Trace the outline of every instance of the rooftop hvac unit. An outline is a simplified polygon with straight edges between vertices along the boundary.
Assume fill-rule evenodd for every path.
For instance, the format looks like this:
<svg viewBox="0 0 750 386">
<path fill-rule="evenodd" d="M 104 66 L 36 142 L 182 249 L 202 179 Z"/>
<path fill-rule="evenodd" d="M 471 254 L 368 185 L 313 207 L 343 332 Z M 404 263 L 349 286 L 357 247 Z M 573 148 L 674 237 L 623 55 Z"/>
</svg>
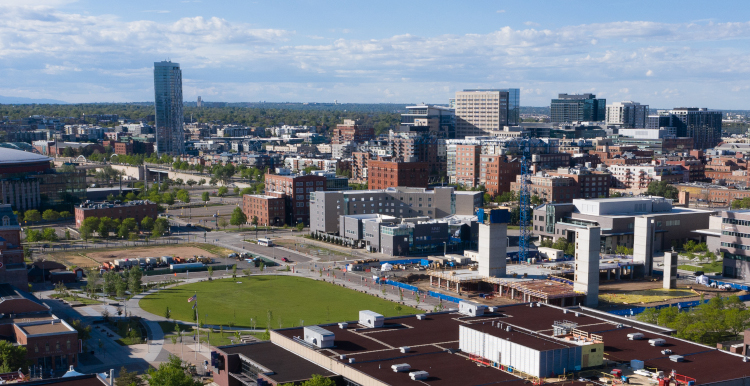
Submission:
<svg viewBox="0 0 750 386">
<path fill-rule="evenodd" d="M 642 333 L 631 333 L 626 335 L 629 340 L 641 340 L 644 338 L 644 334 Z"/>
<path fill-rule="evenodd" d="M 648 341 L 651 346 L 663 346 L 666 342 L 665 340 L 660 338 L 655 338 L 657 339 L 651 339 Z"/>
<path fill-rule="evenodd" d="M 494 306 L 491 306 L 487 308 L 490 313 L 494 313 L 498 311 L 498 307 Z"/>
<path fill-rule="evenodd" d="M 349 358 L 348 362 L 350 363 L 350 364 L 355 362 L 355 358 Z"/>
<path fill-rule="evenodd" d="M 340 360 L 345 360 L 347 356 L 346 354 L 342 354 L 338 357 L 340 357 Z"/>
<path fill-rule="evenodd" d="M 411 368 L 409 364 L 403 363 L 401 364 L 396 364 L 391 366 L 392 370 L 395 372 L 405 372 L 409 370 Z"/>
<path fill-rule="evenodd" d="M 673 351 L 670 349 L 665 349 L 660 352 L 664 355 L 669 355 L 673 354 Z"/>
<path fill-rule="evenodd" d="M 567 309 L 563 309 L 563 313 L 566 314 L 568 313 L 568 310 Z"/>
<path fill-rule="evenodd" d="M 577 317 L 579 317 L 579 313 L 577 311 L 574 315 Z"/>
<path fill-rule="evenodd" d="M 417 319 L 420 320 L 424 320 L 426 319 L 426 315 L 424 314 L 420 314 L 416 315 Z"/>
<path fill-rule="evenodd" d="M 682 362 L 684 359 L 684 357 L 680 355 L 670 355 L 669 357 L 670 361 L 677 362 Z"/>
<path fill-rule="evenodd" d="M 425 371 L 417 371 L 413 372 L 410 372 L 409 375 L 412 380 L 423 380 L 429 377 L 429 373 Z"/>
<path fill-rule="evenodd" d="M 506 329 L 507 332 L 512 332 L 512 326 L 507 326 Z"/>
<path fill-rule="evenodd" d="M 359 323 L 367 327 L 374 328 L 378 328 L 383 326 L 384 320 L 384 316 L 375 312 L 367 310 L 363 310 L 359 312 Z"/>
<path fill-rule="evenodd" d="M 403 347 L 399 347 L 400 352 L 402 353 L 406 353 L 410 352 L 410 347 L 406 346 L 401 346 Z"/>
<path fill-rule="evenodd" d="M 348 323 L 344 322 L 340 323 L 338 323 L 339 328 L 342 329 L 346 329 L 348 327 Z"/>
</svg>

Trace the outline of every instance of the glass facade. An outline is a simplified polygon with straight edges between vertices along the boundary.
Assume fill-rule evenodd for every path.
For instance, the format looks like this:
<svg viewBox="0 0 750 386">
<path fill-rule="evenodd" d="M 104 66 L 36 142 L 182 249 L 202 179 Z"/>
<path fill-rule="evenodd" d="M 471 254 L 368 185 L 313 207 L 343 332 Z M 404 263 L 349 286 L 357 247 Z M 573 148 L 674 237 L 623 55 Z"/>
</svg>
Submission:
<svg viewBox="0 0 750 386">
<path fill-rule="evenodd" d="M 184 154 L 185 150 L 183 123 L 183 111 L 182 78 L 179 64 L 166 61 L 154 63 L 155 116 L 156 128 L 156 151 L 158 155 L 164 154 L 177 155 Z"/>
</svg>

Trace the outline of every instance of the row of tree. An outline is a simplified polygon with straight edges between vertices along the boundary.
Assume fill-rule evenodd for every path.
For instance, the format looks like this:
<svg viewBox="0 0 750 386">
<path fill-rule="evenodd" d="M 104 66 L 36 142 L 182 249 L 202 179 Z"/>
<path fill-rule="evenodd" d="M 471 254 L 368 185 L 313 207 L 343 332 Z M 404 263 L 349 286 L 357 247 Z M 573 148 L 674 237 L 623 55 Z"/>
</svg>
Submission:
<svg viewBox="0 0 750 386">
<path fill-rule="evenodd" d="M 67 218 L 72 217 L 71 212 L 67 211 L 58 212 L 52 209 L 48 209 L 41 213 L 36 209 L 31 209 L 24 212 L 22 217 L 19 212 L 17 213 L 18 219 L 31 224 L 38 222 L 42 220 L 49 221 L 55 221 L 62 218 Z"/>
<path fill-rule="evenodd" d="M 88 217 L 84 219 L 79 230 L 82 239 L 87 240 L 92 237 L 94 232 L 98 233 L 100 237 L 106 238 L 110 237 L 111 233 L 115 232 L 117 237 L 132 239 L 138 239 L 137 231 L 151 232 L 151 238 L 158 238 L 169 229 L 169 224 L 167 220 L 159 217 L 155 220 L 150 217 L 144 217 L 139 224 L 134 218 L 119 219 L 115 219 L 105 216 L 103 217 Z"/>
</svg>

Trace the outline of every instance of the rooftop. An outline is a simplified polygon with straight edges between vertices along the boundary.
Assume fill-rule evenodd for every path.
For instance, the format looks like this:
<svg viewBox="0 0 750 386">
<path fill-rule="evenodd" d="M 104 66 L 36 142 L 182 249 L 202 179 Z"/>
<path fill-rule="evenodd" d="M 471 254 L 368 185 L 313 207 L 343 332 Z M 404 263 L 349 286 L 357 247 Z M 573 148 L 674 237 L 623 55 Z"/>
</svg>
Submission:
<svg viewBox="0 0 750 386">
<path fill-rule="evenodd" d="M 0 147 L 0 165 L 7 164 L 33 163 L 40 162 L 48 162 L 52 160 L 52 158 L 45 156 L 25 151 L 12 149 L 3 147 Z"/>
<path fill-rule="evenodd" d="M 58 319 L 54 319 L 49 321 L 36 322 L 27 325 L 21 324 L 17 326 L 26 334 L 30 336 L 39 335 L 54 334 L 75 332 L 75 329 Z"/>
<path fill-rule="evenodd" d="M 270 342 L 260 342 L 240 345 L 224 346 L 218 347 L 219 350 L 227 354 L 238 354 L 274 372 L 268 377 L 279 383 L 289 383 L 309 379 L 313 373 L 325 376 L 331 376 L 335 374 Z"/>
</svg>

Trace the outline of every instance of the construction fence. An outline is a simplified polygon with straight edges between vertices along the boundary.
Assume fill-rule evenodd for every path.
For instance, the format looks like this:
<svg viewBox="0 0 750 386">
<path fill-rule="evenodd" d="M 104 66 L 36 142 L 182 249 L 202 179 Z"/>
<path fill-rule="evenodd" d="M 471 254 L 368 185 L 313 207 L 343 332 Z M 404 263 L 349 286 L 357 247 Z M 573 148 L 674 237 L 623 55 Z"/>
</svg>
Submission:
<svg viewBox="0 0 750 386">
<path fill-rule="evenodd" d="M 428 291 L 428 295 L 435 298 L 446 301 L 453 302 L 457 304 L 464 299 L 448 295 L 447 295 L 432 291 Z M 411 285 L 394 281 L 389 280 L 385 280 L 382 284 L 391 285 L 403 289 L 416 292 L 421 293 L 418 287 Z"/>
</svg>

